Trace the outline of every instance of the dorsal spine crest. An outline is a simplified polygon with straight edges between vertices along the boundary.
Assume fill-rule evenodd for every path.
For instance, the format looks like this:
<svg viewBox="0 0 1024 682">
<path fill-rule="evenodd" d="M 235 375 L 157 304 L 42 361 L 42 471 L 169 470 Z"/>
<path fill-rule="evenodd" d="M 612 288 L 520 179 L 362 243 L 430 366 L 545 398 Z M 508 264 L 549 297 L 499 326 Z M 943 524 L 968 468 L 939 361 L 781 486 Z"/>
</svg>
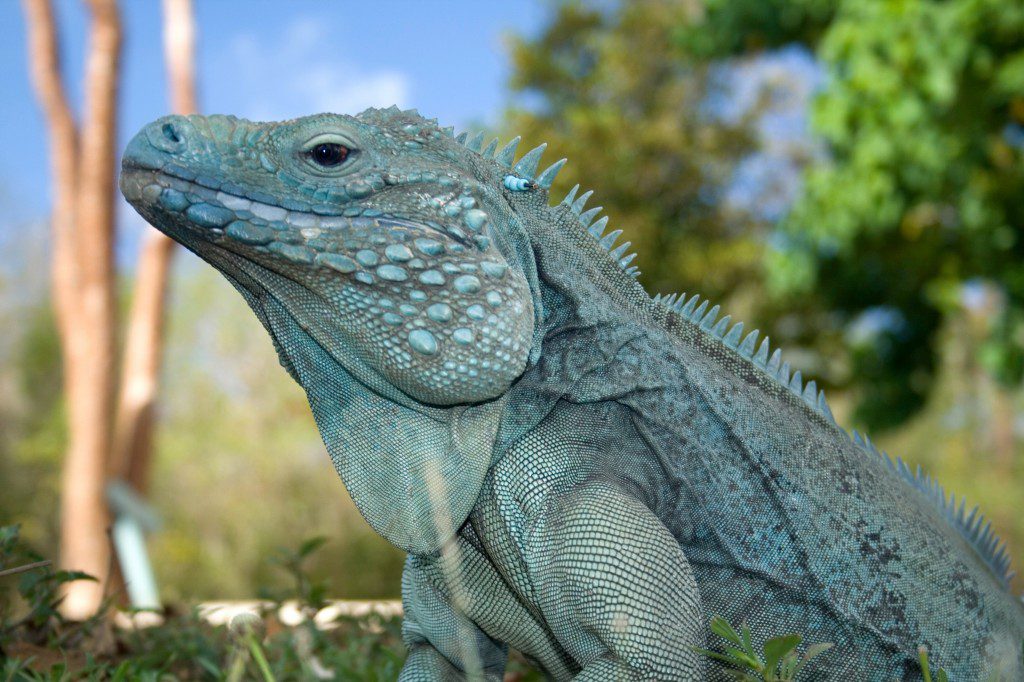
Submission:
<svg viewBox="0 0 1024 682">
<path fill-rule="evenodd" d="M 769 338 L 763 339 L 755 355 L 754 350 L 759 334 L 759 330 L 753 330 L 740 342 L 744 327 L 741 321 L 729 328 L 730 316 L 726 315 L 718 320 L 719 305 L 707 310 L 709 304 L 706 299 L 697 306 L 700 296 L 683 294 L 656 295 L 653 300 L 688 321 L 703 332 L 715 337 L 763 370 L 780 385 L 825 418 L 865 453 L 882 458 L 899 477 L 930 500 L 973 548 L 999 581 L 1006 587 L 1015 574 L 1010 569 L 1010 559 L 1006 545 L 992 531 L 990 522 L 985 520 L 976 507 L 966 511 L 966 498 L 961 498 L 959 506 L 953 493 L 947 497 L 944 489 L 937 481 L 924 473 L 919 465 L 913 472 L 901 458 L 893 458 L 878 449 L 867 436 L 855 430 L 847 432 L 838 425 L 827 401 L 824 391 L 819 390 L 815 380 L 804 381 L 800 370 L 791 371 L 790 364 L 781 360 L 781 350 L 770 351 Z"/>
<path fill-rule="evenodd" d="M 965 497 L 957 507 L 954 494 L 947 498 L 941 485 L 918 468 L 913 473 L 903 460 L 879 451 L 867 437 L 854 430 L 848 433 L 837 424 L 824 393 L 812 379 L 804 384 L 801 370 L 792 372 L 789 363 L 782 361 L 780 348 L 771 351 L 769 339 L 765 337 L 754 353 L 760 331 L 754 329 L 740 342 L 745 325 L 740 321 L 730 328 L 731 317 L 727 315 L 718 320 L 720 308 L 717 304 L 708 310 L 709 302 L 696 294 L 688 298 L 685 294 L 655 295 L 653 300 L 717 339 L 763 370 L 779 384 L 835 426 L 865 452 L 884 459 L 890 468 L 909 484 L 934 502 L 949 521 L 974 548 L 996 577 L 1006 586 L 1013 576 L 1006 547 L 991 530 L 991 523 L 986 521 L 975 506 L 967 513 Z M 609 217 L 597 218 L 603 207 L 583 210 L 594 191 L 589 190 L 581 194 L 577 183 L 559 204 L 568 207 L 579 219 L 581 225 L 609 254 L 626 274 L 636 277 L 640 271 L 634 266 L 628 266 L 637 254 L 623 255 L 630 241 L 613 248 L 623 230 L 615 230 L 605 235 Z M 521 139 L 518 135 L 495 154 L 499 140 L 493 139 L 480 154 L 509 169 L 520 178 L 534 182 L 545 190 L 550 188 L 557 174 L 567 162 L 562 158 L 535 177 L 536 170 L 547 144 L 542 144 L 528 152 L 513 166 L 515 152 Z M 482 144 L 483 134 L 462 133 L 454 139 L 476 153 Z M 445 128 L 442 132 L 455 138 L 453 129 Z"/>
</svg>

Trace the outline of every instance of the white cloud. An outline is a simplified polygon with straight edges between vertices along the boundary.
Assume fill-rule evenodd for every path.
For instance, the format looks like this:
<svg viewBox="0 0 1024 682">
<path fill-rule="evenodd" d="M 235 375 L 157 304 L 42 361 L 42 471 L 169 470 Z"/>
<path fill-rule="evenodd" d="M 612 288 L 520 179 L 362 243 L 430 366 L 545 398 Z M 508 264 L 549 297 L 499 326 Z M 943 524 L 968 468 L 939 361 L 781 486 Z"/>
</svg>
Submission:
<svg viewBox="0 0 1024 682">
<path fill-rule="evenodd" d="M 209 91 L 211 110 L 225 108 L 244 117 L 259 120 L 275 120 L 322 112 L 355 114 L 368 107 L 407 106 L 410 99 L 410 79 L 405 73 L 389 69 L 366 70 L 338 53 L 344 41 L 333 40 L 328 26 L 309 18 L 297 18 L 283 28 L 274 42 L 268 42 L 251 33 L 237 35 L 228 41 L 227 52 L 218 60 L 217 71 L 223 74 L 223 84 L 207 83 L 221 92 Z M 221 102 L 222 95 L 231 93 L 233 102 Z"/>
</svg>

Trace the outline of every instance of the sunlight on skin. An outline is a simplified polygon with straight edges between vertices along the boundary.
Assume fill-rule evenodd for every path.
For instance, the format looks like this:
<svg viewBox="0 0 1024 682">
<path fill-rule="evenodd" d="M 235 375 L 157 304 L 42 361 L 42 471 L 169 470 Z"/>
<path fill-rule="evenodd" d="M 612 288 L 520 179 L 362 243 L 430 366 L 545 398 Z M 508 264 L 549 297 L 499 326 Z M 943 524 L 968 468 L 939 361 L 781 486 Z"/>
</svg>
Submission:
<svg viewBox="0 0 1024 682">
<path fill-rule="evenodd" d="M 138 135 L 126 151 L 121 189 L 146 218 L 216 267 L 235 284 L 274 339 L 282 364 L 304 388 L 331 458 L 365 519 L 386 539 L 409 552 L 403 579 L 404 636 L 411 651 L 401 679 L 414 681 L 475 670 L 499 680 L 510 645 L 526 653 L 556 679 L 701 679 L 707 661 L 699 655 L 711 613 L 750 624 L 759 637 L 792 630 L 858 653 L 856 660 L 826 652 L 815 662 L 836 676 L 855 676 L 863 667 L 900 677 L 921 640 L 933 642 L 938 663 L 961 676 L 1016 652 L 1024 629 L 1024 606 L 1007 591 L 1005 548 L 964 513 L 950 507 L 936 483 L 877 451 L 869 440 L 838 427 L 823 395 L 762 339 L 698 296 L 650 297 L 635 280 L 634 256 L 578 188 L 551 207 L 547 191 L 564 160 L 538 173 L 543 144 L 514 161 L 518 138 L 501 149 L 396 108 L 259 125 L 225 116 L 159 119 Z M 970 597 L 951 605 L 947 595 L 959 588 Z"/>
</svg>

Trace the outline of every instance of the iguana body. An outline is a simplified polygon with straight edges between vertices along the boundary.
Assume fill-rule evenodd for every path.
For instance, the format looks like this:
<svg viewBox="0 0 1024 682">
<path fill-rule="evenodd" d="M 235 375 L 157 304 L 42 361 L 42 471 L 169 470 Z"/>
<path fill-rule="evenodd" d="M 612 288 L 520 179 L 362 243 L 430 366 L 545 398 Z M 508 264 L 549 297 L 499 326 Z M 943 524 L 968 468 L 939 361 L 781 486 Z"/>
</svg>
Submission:
<svg viewBox="0 0 1024 682">
<path fill-rule="evenodd" d="M 546 190 L 562 162 L 536 176 L 540 147 L 512 165 L 515 141 L 498 152 L 408 112 L 391 109 L 259 125 L 229 117 L 168 117 L 146 127 L 127 147 L 120 186 L 147 220 L 218 268 L 242 293 L 271 334 L 286 370 L 304 387 L 330 455 L 365 519 L 387 539 L 410 553 L 403 580 L 408 657 L 401 680 L 501 678 L 508 646 L 524 651 L 557 680 L 720 679 L 725 674 L 692 649 L 709 644 L 706 628 L 712 614 L 749 624 L 757 640 L 797 630 L 808 640 L 835 643 L 805 679 L 921 680 L 916 651 L 920 645 L 957 680 L 975 680 L 1000 665 L 1008 679 L 1023 679 L 1024 605 L 1009 593 L 1007 555 L 979 518 L 945 501 L 941 489 L 836 427 L 822 396 L 749 335 L 695 298 L 651 299 L 594 210 L 583 212 L 588 194 L 549 208 Z"/>
</svg>

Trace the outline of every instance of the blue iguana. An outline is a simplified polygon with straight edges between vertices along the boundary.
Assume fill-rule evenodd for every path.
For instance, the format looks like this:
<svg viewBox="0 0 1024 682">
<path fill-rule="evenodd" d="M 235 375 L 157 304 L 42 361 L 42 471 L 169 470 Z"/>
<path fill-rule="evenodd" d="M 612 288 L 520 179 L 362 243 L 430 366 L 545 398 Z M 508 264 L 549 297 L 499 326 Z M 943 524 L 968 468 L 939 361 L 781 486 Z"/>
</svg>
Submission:
<svg viewBox="0 0 1024 682">
<path fill-rule="evenodd" d="M 1024 605 L 1009 592 L 1009 556 L 980 515 L 947 498 L 937 482 L 878 452 L 868 439 L 838 427 L 821 393 L 758 338 L 697 296 L 650 297 L 636 279 L 633 257 L 577 188 L 552 206 L 547 192 L 564 159 L 537 174 L 543 145 L 514 160 L 518 137 L 503 147 L 441 127 L 414 112 L 390 108 L 352 116 L 323 114 L 277 123 L 255 123 L 226 116 L 164 117 L 143 128 L 126 148 L 120 185 L 125 196 L 148 221 L 216 267 L 240 291 L 270 334 L 285 369 L 303 386 L 332 461 L 364 517 L 385 539 L 408 552 L 402 583 L 408 656 L 400 680 L 501 679 L 509 647 L 520 650 L 555 680 L 725 679 L 726 673 L 695 650 L 709 645 L 708 621 L 713 614 L 750 625 L 756 639 L 793 631 L 836 646 L 808 668 L 806 679 L 920 680 L 916 651 L 922 645 L 958 681 L 974 680 L 998 668 L 1011 679 L 1023 680 Z"/>
</svg>

